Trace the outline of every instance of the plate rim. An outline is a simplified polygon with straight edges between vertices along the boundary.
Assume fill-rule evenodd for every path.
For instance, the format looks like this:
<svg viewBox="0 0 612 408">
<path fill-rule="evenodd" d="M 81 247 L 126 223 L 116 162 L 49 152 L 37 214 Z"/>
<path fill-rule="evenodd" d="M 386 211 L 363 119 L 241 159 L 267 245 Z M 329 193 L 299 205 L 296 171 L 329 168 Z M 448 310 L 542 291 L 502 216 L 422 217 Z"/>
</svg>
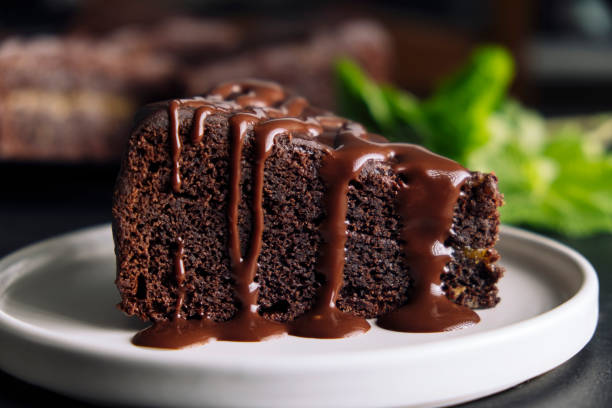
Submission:
<svg viewBox="0 0 612 408">
<path fill-rule="evenodd" d="M 529 244 L 543 245 L 556 254 L 562 253 L 573 274 L 580 274 L 581 282 L 562 303 L 540 314 L 498 328 L 420 343 L 365 350 L 325 353 L 289 354 L 282 358 L 256 357 L 232 359 L 208 353 L 205 359 L 194 359 L 187 353 L 155 349 L 142 349 L 136 354 L 128 347 L 103 347 L 68 338 L 10 315 L 4 307 L 0 307 L 0 347 L 13 346 L 16 352 L 0 354 L 0 368 L 23 380 L 63 394 L 97 403 L 149 406 L 282 407 L 287 405 L 309 407 L 366 407 L 401 406 L 420 407 L 443 406 L 469 401 L 501 391 L 555 368 L 580 351 L 594 335 L 599 310 L 597 274 L 588 261 L 576 251 L 551 239 L 512 227 L 502 227 L 502 235 L 518 239 L 518 254 Z M 109 238 L 111 228 L 107 224 L 70 232 L 26 247 L 0 259 L 0 294 L 14 282 L 37 266 L 18 264 L 30 255 L 43 264 L 58 260 L 56 256 L 41 260 L 34 256 L 68 245 L 87 245 Z M 487 370 L 470 370 L 458 378 L 454 370 L 439 369 L 442 360 L 445 368 L 449 361 L 464 367 L 497 364 L 501 369 L 492 374 Z M 550 349 L 550 339 L 566 335 L 564 347 Z M 579 318 L 572 333 L 566 330 L 568 318 Z M 103 252 L 88 252 L 89 256 L 107 253 L 109 247 L 104 243 Z M 279 390 L 277 381 L 286 385 Z M 198 385 L 185 388 L 183 383 Z M 89 240 L 78 239 L 89 234 Z"/>
<path fill-rule="evenodd" d="M 333 362 L 328 355 L 312 354 L 298 354 L 284 355 L 282 359 L 270 359 L 266 357 L 251 356 L 247 359 L 221 359 L 192 360 L 185 358 L 176 359 L 171 350 L 147 349 L 146 353 L 117 352 L 114 348 L 87 345 L 77 341 L 72 342 L 49 335 L 47 330 L 26 323 L 8 314 L 4 309 L 0 307 L 0 332 L 8 331 L 31 340 L 35 340 L 49 347 L 70 348 L 71 352 L 78 354 L 82 353 L 99 358 L 124 360 L 132 363 L 162 365 L 171 362 L 186 368 L 220 370 L 225 372 L 255 368 L 259 370 L 277 372 L 283 369 L 287 372 L 291 372 L 293 367 L 299 366 L 301 371 L 310 369 L 317 370 L 340 364 L 349 368 L 357 365 L 361 367 L 365 364 L 384 361 L 396 361 L 398 353 L 406 351 L 413 353 L 435 354 L 456 348 L 462 343 L 489 343 L 500 337 L 514 336 L 538 326 L 549 324 L 562 317 L 568 309 L 576 308 L 595 299 L 598 306 L 599 287 L 597 273 L 588 260 L 575 250 L 553 239 L 515 227 L 502 225 L 500 229 L 500 240 L 507 236 L 549 247 L 558 252 L 562 253 L 576 265 L 581 274 L 582 282 L 578 289 L 564 302 L 538 315 L 494 329 L 450 338 L 433 340 L 429 342 L 379 349 L 340 352 L 334 355 Z M 110 224 L 106 223 L 72 231 L 31 244 L 11 253 L 0 259 L 0 294 L 8 289 L 12 283 L 26 272 L 18 271 L 6 276 L 7 269 L 20 260 L 44 250 L 49 247 L 60 246 L 65 242 L 74 240 L 81 236 L 96 235 L 105 232 L 110 234 Z M 151 361 L 151 353 L 156 353 L 155 362 Z"/>
</svg>

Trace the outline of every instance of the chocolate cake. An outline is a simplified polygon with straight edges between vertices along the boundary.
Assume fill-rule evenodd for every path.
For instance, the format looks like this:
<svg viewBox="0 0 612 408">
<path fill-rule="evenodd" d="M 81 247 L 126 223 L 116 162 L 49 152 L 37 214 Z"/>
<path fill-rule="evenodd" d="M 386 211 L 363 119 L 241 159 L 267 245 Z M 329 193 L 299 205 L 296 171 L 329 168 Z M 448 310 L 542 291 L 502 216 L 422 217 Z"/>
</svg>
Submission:
<svg viewBox="0 0 612 408">
<path fill-rule="evenodd" d="M 253 341 L 284 333 L 308 337 L 337 338 L 369 330 L 368 318 L 378 318 L 378 325 L 393 330 L 417 332 L 445 331 L 476 323 L 480 319 L 470 308 L 492 307 L 499 301 L 496 283 L 503 273 L 494 246 L 498 237 L 500 196 L 495 175 L 468 171 L 458 164 L 415 145 L 390 143 L 380 136 L 371 134 L 358 124 L 310 106 L 305 99 L 289 94 L 276 83 L 248 80 L 221 84 L 205 96 L 148 105 L 139 114 L 124 157 L 114 196 L 113 231 L 117 261 L 117 283 L 123 312 L 155 323 L 152 327 L 134 336 L 134 344 L 174 348 L 211 339 Z"/>
</svg>

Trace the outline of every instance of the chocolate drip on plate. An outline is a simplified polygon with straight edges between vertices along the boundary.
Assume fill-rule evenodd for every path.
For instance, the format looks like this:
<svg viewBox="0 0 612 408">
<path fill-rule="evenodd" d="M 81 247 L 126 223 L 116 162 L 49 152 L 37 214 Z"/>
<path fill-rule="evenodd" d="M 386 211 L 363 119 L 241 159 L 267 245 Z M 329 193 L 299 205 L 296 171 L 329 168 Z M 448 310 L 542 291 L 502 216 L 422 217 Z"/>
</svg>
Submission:
<svg viewBox="0 0 612 408">
<path fill-rule="evenodd" d="M 469 172 L 458 164 L 415 145 L 383 143 L 384 138 L 366 132 L 362 126 L 334 116 L 303 117 L 308 105 L 304 99 L 297 97 L 286 99 L 283 89 L 274 83 L 252 80 L 224 83 L 213 90 L 208 98 L 170 101 L 169 108 L 173 171 L 172 185 L 175 193 L 181 190 L 180 157 L 183 142 L 180 137 L 178 111 L 181 106 L 195 107 L 192 143 L 201 143 L 204 134 L 206 117 L 218 113 L 227 114 L 230 127 L 230 175 L 228 217 L 230 262 L 236 300 L 239 304 L 238 312 L 231 320 L 219 323 L 208 320 L 185 320 L 180 312 L 184 297 L 183 241 L 179 238 L 175 266 L 178 289 L 176 317 L 170 322 L 156 322 L 152 327 L 137 334 L 133 340 L 135 344 L 154 347 L 175 348 L 204 343 L 212 339 L 238 341 L 256 341 L 286 333 L 303 337 L 338 338 L 365 332 L 371 327 L 366 320 L 341 311 L 336 306 L 343 279 L 347 233 L 346 225 L 349 183 L 357 178 L 370 161 L 387 162 L 398 175 L 400 186 L 396 205 L 402 224 L 400 234 L 405 255 L 415 281 L 415 286 L 408 304 L 378 319 L 379 326 L 392 330 L 414 332 L 433 332 L 450 330 L 475 324 L 479 319 L 476 313 L 447 299 L 441 287 L 440 276 L 451 259 L 450 249 L 443 244 L 450 233 L 454 206 Z M 265 164 L 277 136 L 303 134 L 323 145 L 327 153 L 320 170 L 327 192 L 325 199 L 326 218 L 320 228 L 323 242 L 316 268 L 325 278 L 312 309 L 294 321 L 283 324 L 263 318 L 258 311 L 257 261 L 261 250 L 264 225 L 263 192 Z M 249 134 L 254 136 L 253 191 L 252 213 L 253 223 L 249 246 L 243 260 L 238 231 L 242 147 Z"/>
<path fill-rule="evenodd" d="M 327 195 L 325 204 L 327 216 L 320 228 L 323 241 L 323 245 L 318 263 L 317 269 L 326 279 L 325 283 L 321 288 L 313 308 L 303 316 L 290 323 L 290 334 L 305 337 L 328 338 L 339 338 L 365 332 L 371 327 L 365 319 L 340 311 L 336 304 L 343 281 L 343 272 L 345 260 L 345 246 L 347 238 L 346 221 L 348 202 L 348 194 L 349 182 L 357 177 L 368 158 L 364 156 L 361 147 L 354 142 L 341 146 L 330 155 L 324 163 L 320 173 L 327 185 Z"/>
<path fill-rule="evenodd" d="M 387 329 L 405 332 L 436 332 L 452 330 L 473 325 L 480 321 L 479 316 L 469 308 L 456 304 L 447 298 L 441 286 L 441 274 L 451 259 L 452 249 L 444 246 L 452 224 L 453 208 L 459 196 L 461 186 L 470 173 L 451 160 L 432 154 L 417 146 L 393 145 L 397 161 L 393 167 L 401 175 L 402 183 L 397 199 L 396 206 L 403 222 L 400 234 L 403 244 L 403 250 L 415 281 L 415 286 L 409 303 L 379 318 L 376 324 Z"/>
</svg>

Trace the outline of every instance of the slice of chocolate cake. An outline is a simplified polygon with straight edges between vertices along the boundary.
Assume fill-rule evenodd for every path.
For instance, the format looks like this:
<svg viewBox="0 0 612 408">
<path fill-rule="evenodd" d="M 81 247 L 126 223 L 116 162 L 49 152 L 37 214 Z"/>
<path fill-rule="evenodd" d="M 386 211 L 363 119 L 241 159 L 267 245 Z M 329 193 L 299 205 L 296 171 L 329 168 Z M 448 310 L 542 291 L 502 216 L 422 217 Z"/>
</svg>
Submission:
<svg viewBox="0 0 612 408">
<path fill-rule="evenodd" d="M 492 307 L 498 302 L 496 283 L 504 270 L 495 264 L 499 257 L 494 247 L 498 234 L 499 217 L 497 209 L 502 202 L 494 175 L 470 172 L 456 163 L 414 145 L 386 143 L 384 138 L 368 133 L 358 124 L 309 106 L 303 98 L 291 96 L 274 83 L 251 80 L 225 83 L 205 96 L 150 105 L 139 113 L 118 178 L 113 207 L 113 230 L 117 260 L 117 286 L 121 295 L 121 310 L 156 324 L 135 337 L 136 344 L 160 347 L 179 347 L 211 339 L 254 341 L 285 332 L 306 337 L 336 338 L 365 331 L 370 327 L 365 318 L 379 318 L 378 324 L 391 330 L 425 332 L 449 330 L 478 322 L 478 316 L 469 308 Z"/>
</svg>

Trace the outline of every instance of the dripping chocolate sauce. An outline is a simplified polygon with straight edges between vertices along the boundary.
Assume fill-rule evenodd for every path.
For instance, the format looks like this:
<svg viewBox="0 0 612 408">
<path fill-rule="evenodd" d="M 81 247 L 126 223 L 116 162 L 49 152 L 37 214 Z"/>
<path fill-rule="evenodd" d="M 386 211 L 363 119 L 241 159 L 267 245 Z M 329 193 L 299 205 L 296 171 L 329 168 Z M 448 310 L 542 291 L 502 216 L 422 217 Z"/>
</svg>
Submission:
<svg viewBox="0 0 612 408">
<path fill-rule="evenodd" d="M 447 299 L 442 289 L 440 277 L 452 255 L 451 249 L 443 245 L 450 232 L 454 206 L 469 172 L 458 164 L 415 145 L 384 143 L 380 136 L 369 134 L 359 125 L 334 116 L 319 116 L 301 119 L 309 104 L 302 98 L 286 98 L 284 90 L 276 84 L 262 81 L 246 80 L 223 84 L 212 91 L 209 97 L 170 101 L 169 105 L 170 135 L 172 146 L 172 190 L 181 192 L 180 157 L 183 145 L 179 131 L 179 107 L 195 107 L 191 144 L 200 143 L 204 135 L 206 118 L 216 113 L 229 113 L 230 137 L 230 175 L 228 214 L 230 263 L 235 295 L 240 304 L 237 314 L 227 322 L 214 322 L 206 318 L 187 320 L 180 314 L 185 297 L 184 241 L 178 237 L 174 264 L 177 289 L 177 303 L 173 320 L 155 323 L 132 338 L 135 345 L 163 348 L 177 348 L 204 343 L 212 339 L 232 341 L 257 341 L 285 334 L 317 338 L 340 338 L 365 332 L 371 327 L 366 320 L 338 310 L 336 304 L 343 281 L 345 257 L 347 202 L 349 183 L 357 178 L 368 161 L 389 162 L 401 180 L 396 205 L 403 226 L 400 232 L 404 252 L 415 283 L 409 303 L 379 318 L 377 324 L 386 329 L 405 332 L 439 332 L 473 325 L 479 321 L 478 314 Z M 326 279 L 317 294 L 315 303 L 311 310 L 291 322 L 281 323 L 265 319 L 258 313 L 258 285 L 255 281 L 257 262 L 262 245 L 264 212 L 262 206 L 265 162 L 278 135 L 308 134 L 322 145 L 328 153 L 319 171 L 327 190 L 325 202 L 327 216 L 320 228 L 323 243 L 316 268 Z M 254 137 L 255 149 L 252 204 L 253 226 L 249 247 L 243 260 L 238 231 L 238 211 L 240 196 L 241 155 L 244 139 L 250 131 Z"/>
<path fill-rule="evenodd" d="M 184 250 L 183 241 L 180 236 L 177 240 L 177 248 L 174 259 L 174 267 L 175 277 L 177 285 L 178 290 L 177 303 L 175 309 L 175 319 L 179 319 L 182 318 L 181 312 L 184 301 L 185 295 L 185 276 L 186 276 L 183 258 L 184 256 Z"/>
</svg>

